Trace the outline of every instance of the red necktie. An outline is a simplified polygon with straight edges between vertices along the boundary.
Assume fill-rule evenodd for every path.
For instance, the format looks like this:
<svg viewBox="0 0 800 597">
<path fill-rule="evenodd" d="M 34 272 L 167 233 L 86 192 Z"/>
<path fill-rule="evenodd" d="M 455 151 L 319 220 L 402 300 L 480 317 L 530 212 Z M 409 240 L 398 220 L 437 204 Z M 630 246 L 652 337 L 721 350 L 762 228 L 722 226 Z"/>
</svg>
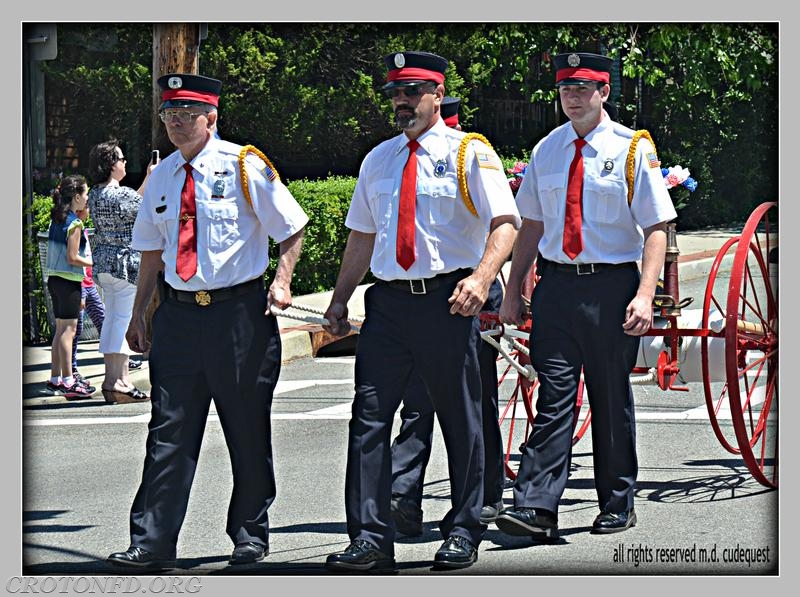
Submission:
<svg viewBox="0 0 800 597">
<path fill-rule="evenodd" d="M 582 250 L 582 195 L 584 170 L 583 163 L 582 148 L 587 142 L 583 139 L 578 137 L 575 141 L 575 153 L 569 169 L 564 228 L 562 245 L 564 253 L 574 260 Z"/>
<path fill-rule="evenodd" d="M 186 178 L 181 193 L 181 207 L 179 221 L 179 238 L 176 262 L 176 271 L 182 280 L 187 281 L 196 273 L 197 267 L 196 234 L 196 219 L 195 186 L 192 174 L 192 167 L 189 163 L 185 163 Z"/>
<path fill-rule="evenodd" d="M 407 271 L 416 260 L 415 241 L 416 184 L 417 178 L 417 164 L 416 149 L 421 145 L 415 140 L 410 140 L 407 145 L 409 149 L 409 155 L 403 171 L 400 193 L 400 199 L 398 213 L 398 221 L 396 255 L 397 262 Z"/>
</svg>

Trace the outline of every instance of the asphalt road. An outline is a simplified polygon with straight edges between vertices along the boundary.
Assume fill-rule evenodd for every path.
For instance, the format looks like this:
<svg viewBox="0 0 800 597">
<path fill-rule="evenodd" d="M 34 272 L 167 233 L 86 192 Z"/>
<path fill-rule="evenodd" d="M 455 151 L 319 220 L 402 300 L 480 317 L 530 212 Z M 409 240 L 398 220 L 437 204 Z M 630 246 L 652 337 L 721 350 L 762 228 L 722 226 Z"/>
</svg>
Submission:
<svg viewBox="0 0 800 597">
<path fill-rule="evenodd" d="M 652 386 L 635 386 L 640 473 L 635 505 L 639 520 L 637 526 L 622 534 L 599 536 L 588 533 L 597 510 L 593 486 L 590 433 L 575 445 L 571 475 L 560 509 L 561 539 L 554 545 L 536 545 L 525 539 L 505 536 L 491 524 L 480 547 L 478 564 L 462 571 L 432 571 L 432 557 L 442 540 L 437 524 L 450 505 L 446 453 L 438 431 L 424 489 L 425 533 L 419 538 L 399 538 L 395 553 L 400 570 L 396 577 L 457 577 L 508 582 L 535 576 L 536 583 L 568 576 L 571 581 L 634 580 L 656 575 L 666 579 L 713 577 L 717 584 L 732 577 L 777 580 L 786 569 L 779 566 L 779 491 L 766 489 L 754 480 L 738 456 L 726 452 L 714 436 L 706 414 L 702 384 L 690 382 L 686 392 L 664 391 Z M 273 407 L 273 438 L 279 494 L 271 509 L 271 554 L 259 564 L 231 568 L 226 564 L 232 547 L 224 531 L 226 510 L 231 488 L 230 465 L 219 422 L 212 409 L 188 510 L 179 541 L 177 567 L 162 574 L 214 588 L 224 576 L 225 587 L 254 586 L 254 577 L 303 578 L 324 589 L 331 583 L 374 582 L 329 574 L 322 566 L 327 555 L 348 545 L 343 500 L 347 427 L 353 388 L 353 356 L 299 360 L 284 365 Z M 128 512 L 142 470 L 149 404 L 110 406 L 95 402 L 30 405 L 23 412 L 22 574 L 51 577 L 113 577 L 121 572 L 103 562 L 108 553 L 128 547 Z M 682 297 L 703 292 L 684 284 Z M 398 587 L 382 578 L 381 591 Z M 510 488 L 504 495 L 506 505 L 513 505 Z"/>
</svg>

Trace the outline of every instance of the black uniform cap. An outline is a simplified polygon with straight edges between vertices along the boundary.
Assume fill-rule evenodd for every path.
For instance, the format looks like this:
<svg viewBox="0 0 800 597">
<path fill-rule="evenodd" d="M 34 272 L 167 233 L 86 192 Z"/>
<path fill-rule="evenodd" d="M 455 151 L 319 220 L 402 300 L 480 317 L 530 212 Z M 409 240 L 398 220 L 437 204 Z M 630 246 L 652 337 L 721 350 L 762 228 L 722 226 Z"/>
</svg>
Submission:
<svg viewBox="0 0 800 597">
<path fill-rule="evenodd" d="M 611 58 L 599 54 L 572 52 L 557 55 L 553 57 L 553 65 L 556 72 L 556 86 L 595 82 L 610 83 L 610 72 L 613 62 Z"/>
<path fill-rule="evenodd" d="M 190 107 L 198 105 L 210 105 L 217 108 L 222 84 L 219 80 L 199 75 L 174 73 L 161 76 L 157 81 L 162 91 L 162 103 L 159 109 L 185 107 Z"/>
<path fill-rule="evenodd" d="M 442 101 L 440 108 L 440 114 L 442 118 L 447 126 L 454 127 L 459 124 L 459 114 L 460 98 L 449 96 L 445 96 Z"/>
<path fill-rule="evenodd" d="M 428 52 L 410 51 L 391 53 L 383 58 L 388 71 L 387 76 L 387 82 L 382 89 L 388 89 L 399 86 L 407 86 L 413 83 L 419 84 L 430 81 L 440 84 L 444 82 L 444 74 L 449 62 L 440 56 Z"/>
</svg>

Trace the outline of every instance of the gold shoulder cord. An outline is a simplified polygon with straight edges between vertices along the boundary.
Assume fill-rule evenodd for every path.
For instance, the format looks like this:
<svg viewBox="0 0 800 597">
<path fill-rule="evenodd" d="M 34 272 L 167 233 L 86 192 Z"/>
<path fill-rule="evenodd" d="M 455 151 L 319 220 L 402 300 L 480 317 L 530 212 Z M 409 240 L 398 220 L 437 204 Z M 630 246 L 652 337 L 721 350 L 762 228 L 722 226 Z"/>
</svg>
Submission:
<svg viewBox="0 0 800 597">
<path fill-rule="evenodd" d="M 626 160 L 626 178 L 628 186 L 628 193 L 627 198 L 629 206 L 631 205 L 633 199 L 634 187 L 634 166 L 636 150 L 639 140 L 643 137 L 649 140 L 653 146 L 655 153 L 655 143 L 647 130 L 642 129 L 635 132 L 631 141 Z"/>
<path fill-rule="evenodd" d="M 461 140 L 457 156 L 457 177 L 459 188 L 461 192 L 464 203 L 473 216 L 478 217 L 477 211 L 471 198 L 467 183 L 465 166 L 466 152 L 467 147 L 470 141 L 475 140 L 479 140 L 493 150 L 493 148 L 489 141 L 482 135 L 477 133 L 467 133 L 463 139 Z"/>
<path fill-rule="evenodd" d="M 252 200 L 248 186 L 248 178 L 245 166 L 245 160 L 248 153 L 253 153 L 263 160 L 268 167 L 275 173 L 275 177 L 280 180 L 279 174 L 271 162 L 266 155 L 253 145 L 247 145 L 241 148 L 238 158 L 241 182 L 244 194 L 248 203 L 252 208 Z"/>
</svg>

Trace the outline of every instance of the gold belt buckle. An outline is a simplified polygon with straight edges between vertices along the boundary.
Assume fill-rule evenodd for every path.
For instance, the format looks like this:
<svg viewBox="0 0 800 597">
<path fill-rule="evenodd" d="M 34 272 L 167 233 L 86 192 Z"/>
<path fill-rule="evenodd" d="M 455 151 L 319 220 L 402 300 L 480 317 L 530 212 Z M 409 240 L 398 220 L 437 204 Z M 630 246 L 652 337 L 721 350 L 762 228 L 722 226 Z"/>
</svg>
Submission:
<svg viewBox="0 0 800 597">
<path fill-rule="evenodd" d="M 197 304 L 201 306 L 205 306 L 209 305 L 212 301 L 211 295 L 205 290 L 195 291 L 195 300 Z"/>
</svg>

